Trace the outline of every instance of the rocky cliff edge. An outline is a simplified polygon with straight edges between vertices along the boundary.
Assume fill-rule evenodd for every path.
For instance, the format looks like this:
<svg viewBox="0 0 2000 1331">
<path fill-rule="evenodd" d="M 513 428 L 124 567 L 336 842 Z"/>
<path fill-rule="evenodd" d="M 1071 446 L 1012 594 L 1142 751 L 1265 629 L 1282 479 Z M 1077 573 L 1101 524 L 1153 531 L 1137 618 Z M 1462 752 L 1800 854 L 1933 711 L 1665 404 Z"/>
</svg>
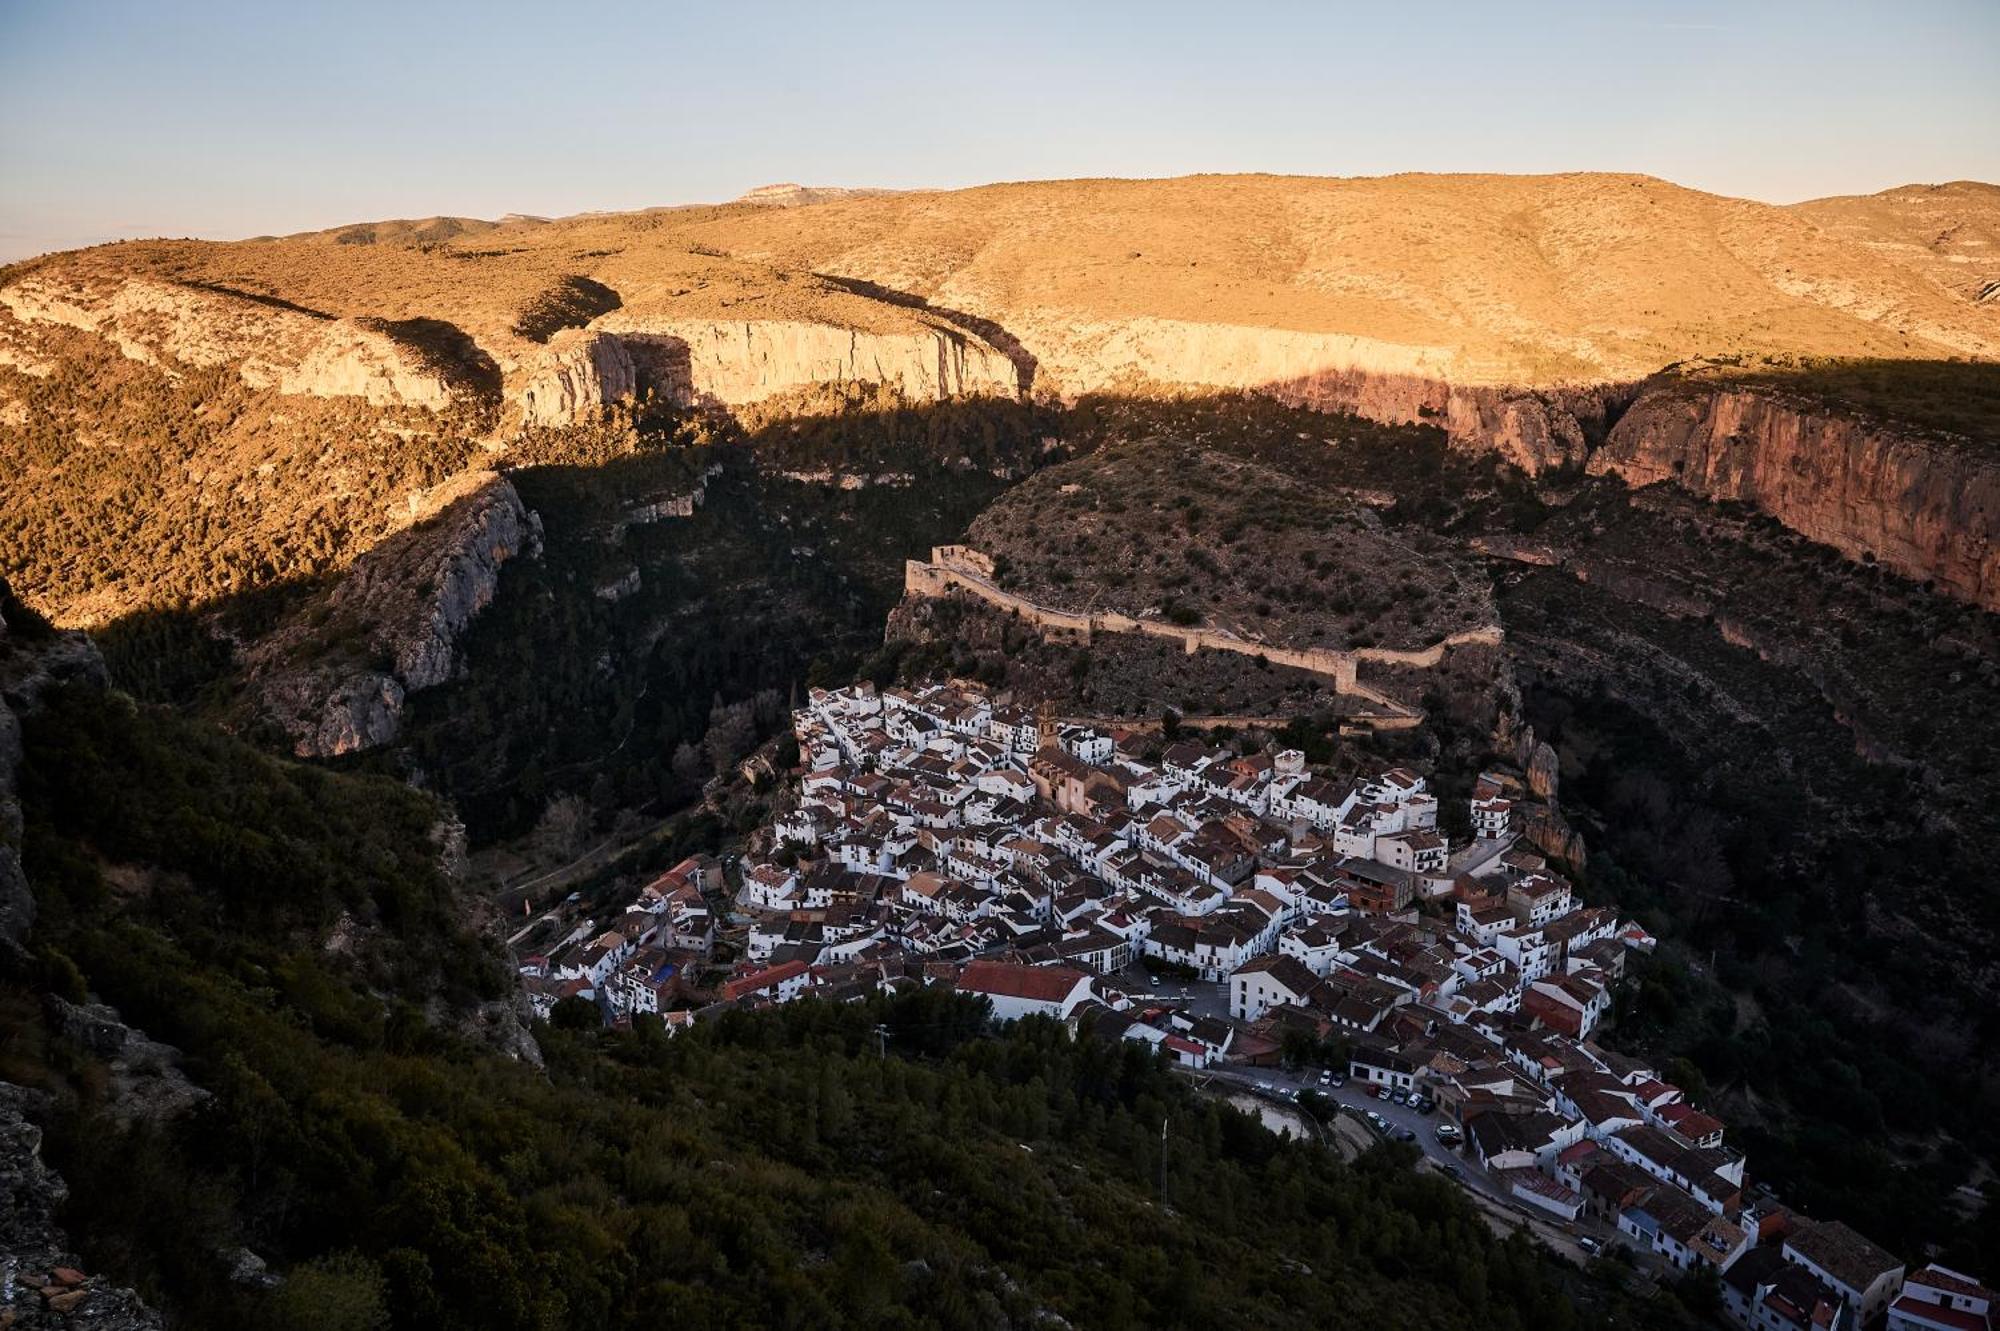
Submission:
<svg viewBox="0 0 2000 1331">
<path fill-rule="evenodd" d="M 455 479 L 432 496 L 430 515 L 360 556 L 341 582 L 251 649 L 245 660 L 269 713 L 290 733 L 299 756 L 332 756 L 382 744 L 396 735 L 406 695 L 447 681 L 458 667 L 458 639 L 495 595 L 501 567 L 510 559 L 540 554 L 541 519 L 524 505 L 512 484 L 493 472 L 473 472 Z"/>
</svg>

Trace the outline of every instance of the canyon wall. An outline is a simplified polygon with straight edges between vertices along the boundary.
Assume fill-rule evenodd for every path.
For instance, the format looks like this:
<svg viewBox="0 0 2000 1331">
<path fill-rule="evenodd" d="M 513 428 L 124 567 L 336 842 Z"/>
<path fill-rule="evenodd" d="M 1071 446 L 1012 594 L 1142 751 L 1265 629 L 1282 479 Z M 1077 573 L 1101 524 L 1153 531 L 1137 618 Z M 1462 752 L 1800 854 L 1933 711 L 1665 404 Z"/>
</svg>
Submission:
<svg viewBox="0 0 2000 1331">
<path fill-rule="evenodd" d="M 1171 389 L 1259 391 L 1302 408 L 1353 413 L 1384 424 L 1434 425 L 1459 448 L 1489 450 L 1531 474 L 1583 466 L 1641 485 L 1668 479 L 1707 499 L 1748 501 L 1804 535 L 1989 608 L 2000 608 L 2000 464 L 1982 461 L 1974 444 L 1934 440 L 1795 404 L 1769 393 L 1706 383 L 1510 387 L 1505 367 L 1448 345 L 1158 317 L 1090 318 L 1048 306 L 1004 311 L 991 339 L 925 309 L 884 308 L 853 315 L 864 327 L 807 317 L 727 320 L 615 309 L 524 352 L 506 391 L 525 425 L 557 428 L 591 419 L 609 405 L 654 394 L 670 402 L 736 409 L 821 384 L 881 384 L 921 402 L 970 395 L 1018 395 L 1029 380 L 1063 394 Z M 231 288 L 146 277 L 107 278 L 59 271 L 29 273 L 0 288 L 0 358 L 29 374 L 50 374 L 73 330 L 101 338 L 126 357 L 164 368 L 229 366 L 252 388 L 438 411 L 467 400 L 492 401 L 500 379 L 492 358 L 449 322 L 338 318 Z M 370 701 L 342 708 L 343 715 L 394 709 L 393 687 L 370 685 Z"/>
<path fill-rule="evenodd" d="M 1455 447 L 1492 452 L 1532 475 L 1567 466 L 1620 475 L 1635 486 L 1671 480 L 1704 499 L 1747 501 L 1807 537 L 1991 609 L 2000 609 L 2000 446 L 1983 458 L 1976 442 L 1940 440 L 1799 404 L 1770 393 L 1716 384 L 1662 381 L 1641 385 L 1616 382 L 1531 389 L 1481 381 L 1494 368 L 1456 360 L 1447 348 L 1399 345 L 1358 337 L 1141 319 L 1122 325 L 1043 325 L 1023 334 L 1045 374 L 1067 393 L 1157 385 L 1265 392 L 1295 406 L 1353 414 L 1385 424 L 1430 424 L 1442 429 Z"/>
<path fill-rule="evenodd" d="M 613 403 L 634 400 L 639 390 L 633 358 L 618 336 L 573 328 L 554 335 L 514 393 L 526 425 L 556 428 L 588 420 Z"/>
<path fill-rule="evenodd" d="M 435 499 L 436 511 L 424 521 L 392 536 L 359 557 L 338 586 L 246 653 L 246 663 L 268 712 L 291 736 L 298 756 L 331 756 L 380 745 L 396 735 L 406 695 L 450 680 L 458 667 L 457 640 L 496 593 L 501 566 L 511 558 L 539 553 L 542 528 L 538 516 L 525 507 L 511 483 L 490 472 L 472 472 L 451 481 Z"/>
<path fill-rule="evenodd" d="M 1531 475 L 1585 463 L 1593 439 L 1602 435 L 1611 407 L 1630 393 L 1622 385 L 1534 390 L 1522 388 L 1463 384 L 1362 370 L 1328 370 L 1263 389 L 1289 404 L 1317 410 L 1347 412 L 1387 425 L 1430 424 L 1441 428 L 1455 448 L 1492 452 Z"/>
<path fill-rule="evenodd" d="M 1857 559 L 1870 557 L 1912 580 L 1931 581 L 1953 596 L 2000 611 L 2000 451 L 1975 442 L 1931 439 L 1787 401 L 1774 395 L 1726 386 L 1668 385 L 1648 390 L 1622 415 L 1588 465 L 1592 474 L 1616 474 L 1635 486 L 1668 480 L 1705 499 L 1746 501 L 1807 537 Z"/>
<path fill-rule="evenodd" d="M 586 420 L 606 406 L 649 392 L 675 404 L 739 407 L 819 384 L 881 384 L 919 402 L 975 395 L 1015 396 L 1020 390 L 1019 370 L 1003 352 L 967 333 L 941 325 L 891 332 L 871 332 L 832 324 L 794 320 L 680 321 L 616 313 L 581 329 L 557 335 L 528 368 L 511 394 L 529 425 L 558 426 Z"/>
<path fill-rule="evenodd" d="M 1008 323 L 1037 364 L 1038 379 L 1069 395 L 1155 388 L 1261 392 L 1308 409 L 1351 413 L 1385 425 L 1437 425 L 1457 447 L 1494 451 L 1529 473 L 1583 463 L 1591 440 L 1601 434 L 1608 406 L 1629 396 L 1630 389 L 1616 384 L 1537 390 L 1507 385 L 1506 367 L 1470 359 L 1448 346 L 1405 344 L 1357 335 L 1138 317 L 1111 324 L 1070 319 L 1043 310 Z"/>
</svg>

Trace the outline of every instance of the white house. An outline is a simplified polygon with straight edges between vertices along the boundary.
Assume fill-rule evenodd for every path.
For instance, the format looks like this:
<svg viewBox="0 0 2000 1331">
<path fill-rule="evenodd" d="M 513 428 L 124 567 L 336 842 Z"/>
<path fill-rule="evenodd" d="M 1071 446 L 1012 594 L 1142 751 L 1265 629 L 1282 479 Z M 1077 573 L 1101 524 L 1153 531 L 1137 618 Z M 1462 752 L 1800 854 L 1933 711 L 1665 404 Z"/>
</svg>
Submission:
<svg viewBox="0 0 2000 1331">
<path fill-rule="evenodd" d="M 1320 979 L 1293 956 L 1267 954 L 1252 959 L 1233 972 L 1229 978 L 1230 1015 L 1240 1020 L 1254 1021 L 1272 1007 L 1287 1004 L 1301 1005 Z"/>
<path fill-rule="evenodd" d="M 991 960 L 976 960 L 967 964 L 957 980 L 957 991 L 986 997 L 991 1003 L 996 1021 L 1011 1021 L 1035 1014 L 1067 1020 L 1079 1004 L 1093 997 L 1093 977 L 1087 972 L 1065 966 L 1027 966 Z"/>
<path fill-rule="evenodd" d="M 1802 1223 L 1785 1238 L 1782 1251 L 1786 1259 L 1807 1269 L 1844 1297 L 1855 1307 L 1859 1323 L 1866 1326 L 1882 1314 L 1903 1282 L 1905 1267 L 1901 1262 L 1840 1221 Z"/>
<path fill-rule="evenodd" d="M 1886 1331 L 1966 1331 L 1970 1328 L 1994 1327 L 1993 1305 L 1999 1296 L 1971 1276 L 1933 1264 L 1925 1266 L 1907 1278 L 1898 1297 L 1889 1306 Z"/>
<path fill-rule="evenodd" d="M 1490 798 L 1472 800 L 1470 810 L 1472 827 L 1476 838 L 1487 840 L 1499 839 L 1507 834 L 1511 827 L 1513 812 L 1513 802 L 1499 795 Z"/>
</svg>

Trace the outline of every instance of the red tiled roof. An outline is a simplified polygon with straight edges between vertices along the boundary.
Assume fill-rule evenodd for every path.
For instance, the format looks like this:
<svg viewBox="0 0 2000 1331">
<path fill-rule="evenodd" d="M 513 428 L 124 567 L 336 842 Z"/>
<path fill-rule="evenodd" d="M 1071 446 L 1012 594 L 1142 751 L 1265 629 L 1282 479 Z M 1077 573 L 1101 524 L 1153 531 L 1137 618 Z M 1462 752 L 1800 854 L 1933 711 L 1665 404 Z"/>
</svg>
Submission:
<svg viewBox="0 0 2000 1331">
<path fill-rule="evenodd" d="M 778 986 L 784 982 L 804 973 L 809 969 L 806 962 L 793 960 L 728 981 L 723 987 L 725 997 L 732 998 Z"/>
<path fill-rule="evenodd" d="M 1559 1163 L 1565 1165 L 1573 1165 L 1598 1153 L 1600 1149 L 1595 1141 L 1585 1137 L 1562 1151 L 1557 1158 Z"/>
<path fill-rule="evenodd" d="M 1986 1317 L 1905 1295 L 1895 1300 L 1890 1306 L 1893 1311 L 1937 1325 L 1954 1328 L 1958 1331 L 1990 1331 L 1990 1324 Z"/>
<path fill-rule="evenodd" d="M 967 964 L 956 985 L 960 991 L 1042 1002 L 1060 1002 L 1070 994 L 1080 980 L 1087 978 L 1084 972 L 1063 966 L 1026 966 L 990 960 L 977 960 Z"/>
<path fill-rule="evenodd" d="M 1961 1273 L 1935 1265 L 1928 1265 L 1909 1275 L 1906 1283 L 1936 1289 L 1977 1299 L 2000 1300 L 2000 1295 Z"/>
</svg>

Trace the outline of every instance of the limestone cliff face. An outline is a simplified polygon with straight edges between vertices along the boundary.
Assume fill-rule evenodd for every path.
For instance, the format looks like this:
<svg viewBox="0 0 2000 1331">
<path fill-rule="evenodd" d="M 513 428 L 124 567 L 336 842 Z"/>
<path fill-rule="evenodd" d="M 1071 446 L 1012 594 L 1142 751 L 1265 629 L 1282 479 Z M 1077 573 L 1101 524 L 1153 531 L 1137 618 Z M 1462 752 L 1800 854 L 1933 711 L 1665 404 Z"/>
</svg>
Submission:
<svg viewBox="0 0 2000 1331">
<path fill-rule="evenodd" d="M 1069 394 L 1158 386 L 1187 389 L 1264 392 L 1291 404 L 1317 410 L 1347 412 L 1388 425 L 1429 424 L 1442 428 L 1456 446 L 1496 452 L 1531 473 L 1584 461 L 1589 436 L 1605 417 L 1605 404 L 1625 391 L 1614 386 L 1536 390 L 1506 386 L 1499 366 L 1470 360 L 1448 346 L 1404 344 L 1355 335 L 1138 317 L 1114 323 L 1069 320 L 1044 310 L 1008 324 L 1037 363 L 1038 380 Z"/>
<path fill-rule="evenodd" d="M 966 395 L 1014 395 L 1020 390 L 1018 370 L 1005 354 L 972 335 L 940 325 L 915 331 L 875 332 L 797 320 L 677 321 L 618 313 L 599 320 L 588 329 L 558 335 L 522 377 L 513 395 L 529 424 L 558 425 L 584 419 L 612 403 L 646 392 L 680 404 L 737 407 L 820 384 L 878 384 L 893 388 L 912 400 L 931 401 Z"/>
<path fill-rule="evenodd" d="M 681 401 L 745 404 L 821 383 L 878 384 L 897 389 L 913 400 L 936 400 L 967 395 L 1018 393 L 1019 382 L 1015 366 L 1002 352 L 966 334 L 942 328 L 917 332 L 871 333 L 825 324 L 771 321 L 742 323 L 685 323 L 649 331 L 638 343 L 669 396 Z"/>
<path fill-rule="evenodd" d="M 1869 554 L 1893 570 L 1989 608 L 2000 608 L 2000 458 L 1985 462 L 1967 445 L 1929 439 L 1794 404 L 1764 393 L 1705 384 L 1597 385 L 1527 389 L 1483 381 L 1492 369 L 1455 358 L 1447 348 L 1402 346 L 1349 336 L 1141 319 L 1114 326 L 1036 324 L 1023 339 L 1047 377 L 1068 393 L 1149 384 L 1260 391 L 1304 408 L 1348 412 L 1386 424 L 1436 424 L 1457 447 L 1493 452 L 1531 474 L 1585 463 L 1593 474 L 1618 473 L 1637 486 L 1668 479 L 1707 499 L 1749 501 L 1793 529 L 1857 559 Z"/>
<path fill-rule="evenodd" d="M 381 328 L 366 321 L 339 320 L 322 326 L 299 362 L 281 374 L 277 386 L 280 392 L 328 397 L 359 397 L 376 406 L 408 405 L 437 410 L 450 406 L 461 393 L 450 377 L 436 367 L 427 365 Z"/>
<path fill-rule="evenodd" d="M 618 336 L 573 328 L 554 335 L 528 373 L 517 395 L 526 425 L 557 427 L 588 420 L 611 404 L 637 396 L 638 384 L 632 356 Z"/>
<path fill-rule="evenodd" d="M 1747 501 L 1800 533 L 1857 559 L 1867 555 L 1911 579 L 1934 580 L 1947 592 L 1990 609 L 2000 609 L 2000 458 L 1980 457 L 1971 446 L 1903 434 L 1864 420 L 1825 413 L 1748 389 L 1683 385 L 1648 390 L 1621 417 L 1589 464 L 1593 474 L 1616 473 L 1635 486 L 1670 480 L 1705 499 Z"/>
<path fill-rule="evenodd" d="M 1267 390 L 1282 400 L 1315 409 L 1348 412 L 1385 424 L 1435 424 L 1457 448 L 1490 451 L 1532 475 L 1554 468 L 1579 465 L 1587 459 L 1591 435 L 1601 432 L 1608 404 L 1624 394 L 1620 387 L 1537 390 L 1461 384 L 1363 370 L 1328 371 L 1292 382 L 1269 386 Z"/>
<path fill-rule="evenodd" d="M 372 747 L 395 737 L 407 694 L 445 682 L 456 672 L 458 638 L 495 595 L 500 569 L 509 558 L 540 553 L 540 522 L 508 481 L 488 472 L 463 475 L 435 497 L 436 512 L 425 521 L 393 536 L 359 558 L 340 584 L 326 597 L 254 647 L 246 660 L 269 712 L 291 733 L 299 756 L 330 756 Z"/>
<path fill-rule="evenodd" d="M 465 383 L 394 335 L 382 321 L 330 319 L 303 310 L 222 291 L 146 278 L 133 278 L 107 284 L 73 276 L 29 277 L 0 289 L 0 304 L 20 326 L 8 338 L 12 358 L 31 356 L 36 326 L 71 328 L 107 339 L 127 358 L 151 365 L 209 367 L 233 363 L 244 382 L 254 388 L 327 397 L 360 397 L 377 406 L 446 407 L 469 391 Z"/>
</svg>

